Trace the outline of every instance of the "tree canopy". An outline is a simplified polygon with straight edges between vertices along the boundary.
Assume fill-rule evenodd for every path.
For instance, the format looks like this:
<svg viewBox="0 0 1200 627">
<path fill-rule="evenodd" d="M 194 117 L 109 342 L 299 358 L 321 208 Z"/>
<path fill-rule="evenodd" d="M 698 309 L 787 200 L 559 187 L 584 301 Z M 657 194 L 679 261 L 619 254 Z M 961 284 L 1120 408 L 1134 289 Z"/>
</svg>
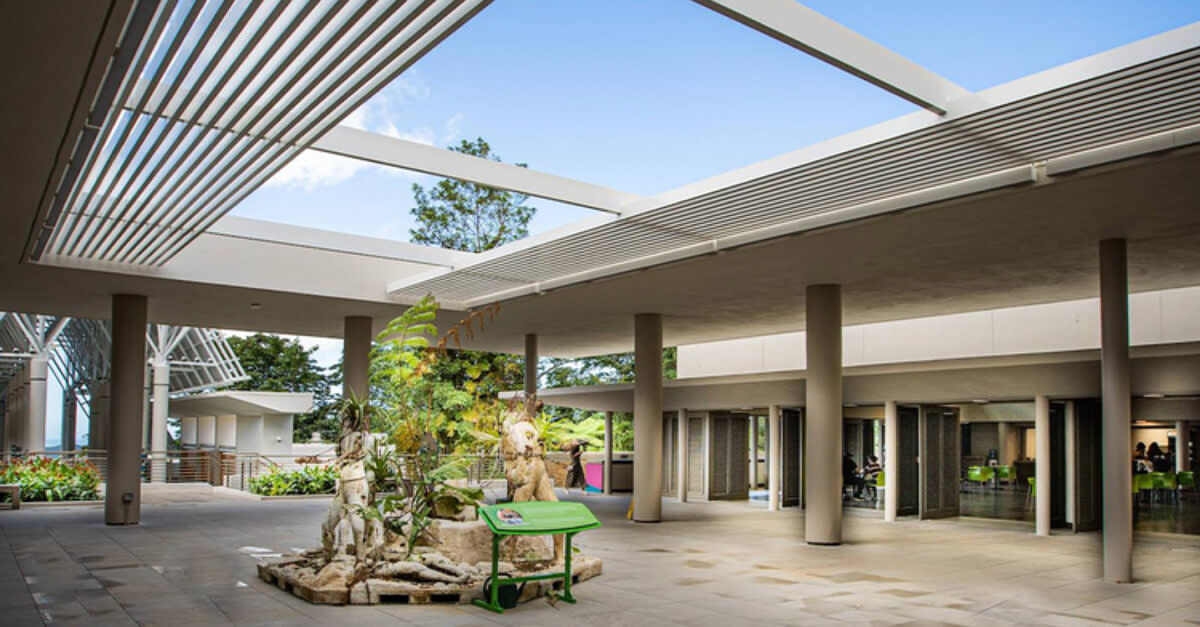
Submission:
<svg viewBox="0 0 1200 627">
<path fill-rule="evenodd" d="M 410 210 L 418 225 L 410 231 L 411 242 L 467 252 L 483 252 L 512 241 L 528 236 L 528 225 L 537 210 L 525 204 L 528 196 L 455 179 L 441 179 L 428 190 L 416 183 L 412 186 L 416 207 Z M 473 141 L 463 140 L 458 145 L 448 147 L 452 151 L 498 162 L 500 158 L 482 137 Z M 518 167 L 527 167 L 519 162 Z"/>
<path fill-rule="evenodd" d="M 305 348 L 298 340 L 271 334 L 258 333 L 245 337 L 228 337 L 229 343 L 250 379 L 234 385 L 231 389 L 282 392 L 308 392 L 314 395 L 314 411 L 295 417 L 293 437 L 296 442 L 308 441 L 314 431 L 320 431 L 324 439 L 331 441 L 337 438 L 337 422 L 333 407 L 336 399 L 329 388 L 340 383 L 340 378 L 322 369 L 313 356 L 316 348 Z"/>
</svg>

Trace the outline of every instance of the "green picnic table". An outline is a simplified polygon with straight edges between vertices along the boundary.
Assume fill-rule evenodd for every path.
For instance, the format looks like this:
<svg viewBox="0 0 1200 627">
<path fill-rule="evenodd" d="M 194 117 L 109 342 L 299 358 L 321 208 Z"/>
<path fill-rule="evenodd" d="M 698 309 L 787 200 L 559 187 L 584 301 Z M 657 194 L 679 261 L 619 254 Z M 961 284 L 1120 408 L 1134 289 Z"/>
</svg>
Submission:
<svg viewBox="0 0 1200 627">
<path fill-rule="evenodd" d="M 571 603 L 576 603 L 571 593 L 572 571 L 572 539 L 575 534 L 601 525 L 592 512 L 580 502 L 531 501 L 527 502 L 495 504 L 481 508 L 480 513 L 493 533 L 492 546 L 492 572 L 489 599 L 474 599 L 474 604 L 497 613 L 503 613 L 504 609 L 499 602 L 499 589 L 502 584 L 513 584 L 529 581 L 563 578 L 563 590 L 558 599 Z M 499 572 L 499 545 L 503 537 L 521 535 L 550 535 L 565 534 L 564 555 L 565 567 L 563 571 L 516 577 L 501 578 Z"/>
</svg>

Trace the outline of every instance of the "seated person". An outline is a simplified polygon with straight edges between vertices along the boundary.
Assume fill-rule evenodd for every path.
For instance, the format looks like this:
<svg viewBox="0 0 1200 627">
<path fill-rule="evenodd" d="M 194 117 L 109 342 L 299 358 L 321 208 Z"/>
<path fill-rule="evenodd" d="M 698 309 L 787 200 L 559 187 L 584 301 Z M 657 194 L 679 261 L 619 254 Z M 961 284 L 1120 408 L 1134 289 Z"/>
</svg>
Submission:
<svg viewBox="0 0 1200 627">
<path fill-rule="evenodd" d="M 873 483 L 878 475 L 882 470 L 882 468 L 876 456 L 872 455 L 867 457 L 867 461 L 862 470 L 862 474 L 865 481 Z"/>
<path fill-rule="evenodd" d="M 854 498 L 861 498 L 863 486 L 863 479 L 858 474 L 858 466 L 849 452 L 844 453 L 842 473 L 843 477 L 843 488 L 846 486 L 853 486 L 855 490 L 853 494 Z"/>
</svg>

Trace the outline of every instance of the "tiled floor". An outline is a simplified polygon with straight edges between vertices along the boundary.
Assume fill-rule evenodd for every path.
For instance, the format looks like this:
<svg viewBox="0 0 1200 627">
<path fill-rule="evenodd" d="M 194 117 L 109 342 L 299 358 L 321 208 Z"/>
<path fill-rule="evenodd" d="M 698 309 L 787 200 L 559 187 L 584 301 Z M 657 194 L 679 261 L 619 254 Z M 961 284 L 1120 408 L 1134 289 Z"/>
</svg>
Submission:
<svg viewBox="0 0 1200 627">
<path fill-rule="evenodd" d="M 28 509 L 0 514 L 0 624 L 7 626 L 56 622 L 87 624 L 305 624 L 570 625 L 629 625 L 922 624 L 1175 625 L 1200 624 L 1200 539 L 1139 538 L 1134 556 L 1138 584 L 1108 585 L 1099 580 L 1098 535 L 1035 537 L 1020 525 L 974 519 L 885 523 L 872 512 L 852 511 L 846 515 L 846 546 L 817 548 L 802 543 L 803 516 L 794 509 L 772 514 L 750 503 L 666 503 L 663 524 L 635 525 L 623 519 L 628 496 L 584 498 L 606 524 L 579 537 L 581 550 L 605 559 L 605 575 L 579 585 L 577 606 L 534 601 L 499 617 L 472 607 L 436 606 L 318 607 L 305 603 L 255 579 L 254 555 L 314 545 L 326 504 L 322 501 L 245 502 L 215 495 L 202 502 L 177 501 L 146 505 L 141 526 L 125 528 L 104 527 L 99 508 Z"/>
</svg>

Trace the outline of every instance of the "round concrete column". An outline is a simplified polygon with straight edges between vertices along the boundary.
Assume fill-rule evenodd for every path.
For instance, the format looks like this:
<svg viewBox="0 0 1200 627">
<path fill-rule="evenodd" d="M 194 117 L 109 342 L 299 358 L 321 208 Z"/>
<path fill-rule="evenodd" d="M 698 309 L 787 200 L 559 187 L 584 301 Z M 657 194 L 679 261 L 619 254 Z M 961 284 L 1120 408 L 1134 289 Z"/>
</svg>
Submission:
<svg viewBox="0 0 1200 627">
<path fill-rule="evenodd" d="M 659 522 L 661 518 L 661 506 L 663 463 L 662 436 L 662 384 L 663 380 L 662 343 L 662 319 L 660 314 L 636 314 L 635 319 L 635 383 L 634 406 L 634 470 L 633 521 L 638 522 Z"/>
<path fill-rule="evenodd" d="M 61 450 L 65 452 L 74 451 L 76 447 L 76 431 L 77 409 L 76 398 L 73 390 L 69 390 L 64 393 L 61 427 Z"/>
<path fill-rule="evenodd" d="M 884 437 L 885 441 L 884 460 L 884 515 L 885 521 L 893 522 L 897 519 L 898 505 L 898 492 L 899 460 L 898 454 L 899 442 L 899 433 L 898 410 L 896 401 L 886 401 L 885 408 Z"/>
<path fill-rule="evenodd" d="M 27 407 L 24 435 L 25 440 L 23 446 L 26 452 L 45 450 L 46 430 L 47 392 L 48 359 L 42 355 L 31 358 L 27 364 L 28 372 L 28 384 L 26 389 Z"/>
<path fill-rule="evenodd" d="M 107 424 L 106 417 L 109 409 L 110 383 L 106 380 L 93 382 L 90 386 L 89 421 L 89 435 L 88 448 L 96 450 L 105 450 L 107 439 Z"/>
<path fill-rule="evenodd" d="M 165 361 L 156 363 L 153 367 L 152 411 L 150 441 L 150 449 L 152 457 L 151 472 L 151 481 L 156 482 L 166 482 L 167 427 L 169 396 L 170 366 Z"/>
<path fill-rule="evenodd" d="M 538 348 L 538 336 L 535 334 L 526 334 L 524 339 L 525 351 L 524 378 L 524 393 L 526 398 L 531 398 L 536 396 L 538 388 L 538 361 L 539 357 Z"/>
<path fill-rule="evenodd" d="M 344 373 L 343 396 L 348 399 L 367 400 L 369 392 L 369 365 L 372 340 L 372 318 L 363 316 L 347 316 L 344 320 L 343 349 L 343 365 Z"/>
<path fill-rule="evenodd" d="M 841 473 L 842 429 L 842 311 L 840 285 L 811 285 L 806 288 L 807 348 L 806 387 L 806 453 L 808 457 L 805 480 L 806 494 L 805 539 L 809 544 L 836 545 L 841 543 L 842 523 L 842 477 Z"/>
<path fill-rule="evenodd" d="M 1132 508 L 1130 463 L 1131 414 L 1127 269 L 1125 240 L 1111 239 L 1100 242 L 1100 280 L 1102 407 L 1103 553 L 1103 572 L 1105 580 L 1119 583 L 1132 582 Z"/>
<path fill-rule="evenodd" d="M 679 409 L 677 415 L 676 447 L 677 497 L 680 502 L 686 502 L 688 487 L 687 483 L 688 463 L 688 409 Z"/>
<path fill-rule="evenodd" d="M 1178 473 L 1187 472 L 1191 470 L 1188 456 L 1190 439 L 1189 422 L 1181 420 L 1176 422 L 1176 471 Z"/>
<path fill-rule="evenodd" d="M 112 334 L 110 410 L 108 414 L 108 473 L 105 502 L 105 522 L 112 525 L 125 525 L 136 524 L 140 521 L 141 463 L 146 350 L 147 297 L 137 295 L 114 295 L 112 303 Z"/>
<path fill-rule="evenodd" d="M 612 475 L 614 434 L 613 427 L 613 412 L 609 411 L 604 413 L 605 436 L 604 445 L 604 494 L 612 494 Z"/>
<path fill-rule="evenodd" d="M 776 511 L 780 510 L 782 463 L 781 411 L 780 405 L 771 405 L 769 409 L 768 424 L 768 458 L 769 462 L 768 473 L 768 511 Z"/>
<path fill-rule="evenodd" d="M 1035 399 L 1035 431 L 1036 449 L 1035 482 L 1036 486 L 1035 513 L 1035 533 L 1040 536 L 1049 536 L 1051 527 L 1051 485 L 1050 470 L 1051 466 L 1050 419 L 1050 406 L 1048 397 L 1039 394 Z"/>
</svg>

